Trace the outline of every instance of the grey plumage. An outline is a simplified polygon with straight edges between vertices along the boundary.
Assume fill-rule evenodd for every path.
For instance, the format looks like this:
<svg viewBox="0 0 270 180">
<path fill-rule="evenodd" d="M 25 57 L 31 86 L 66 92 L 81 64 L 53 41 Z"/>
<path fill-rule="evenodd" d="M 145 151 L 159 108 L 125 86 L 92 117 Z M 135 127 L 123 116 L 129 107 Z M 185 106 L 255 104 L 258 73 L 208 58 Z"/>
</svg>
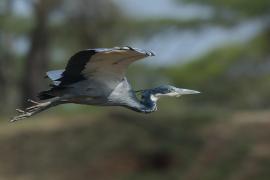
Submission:
<svg viewBox="0 0 270 180">
<path fill-rule="evenodd" d="M 197 91 L 182 89 L 167 85 L 163 85 L 152 89 L 140 90 L 141 98 L 137 98 L 136 94 L 137 92 L 132 89 L 125 75 L 125 72 L 129 65 L 135 61 L 142 59 L 146 57 L 155 55 L 153 52 L 129 47 L 114 47 L 116 48 L 104 49 L 89 49 L 78 52 L 71 57 L 65 69 L 66 70 L 56 70 L 47 72 L 47 77 L 52 80 L 51 89 L 46 91 L 41 92 L 38 96 L 41 102 L 36 102 L 29 100 L 35 105 L 23 110 L 17 110 L 22 114 L 12 118 L 12 122 L 32 116 L 51 107 L 62 104 L 69 103 L 106 106 L 122 106 L 138 112 L 149 113 L 157 110 L 156 101 L 163 96 L 173 96 L 178 97 L 185 94 L 195 94 L 200 92 Z"/>
</svg>

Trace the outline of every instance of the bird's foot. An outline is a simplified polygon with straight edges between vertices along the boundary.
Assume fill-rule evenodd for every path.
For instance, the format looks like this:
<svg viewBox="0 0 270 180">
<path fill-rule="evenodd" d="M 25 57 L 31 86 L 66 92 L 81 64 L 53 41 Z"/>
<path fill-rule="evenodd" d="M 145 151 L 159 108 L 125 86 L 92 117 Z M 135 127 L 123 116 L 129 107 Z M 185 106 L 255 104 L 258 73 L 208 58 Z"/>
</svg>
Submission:
<svg viewBox="0 0 270 180">
<path fill-rule="evenodd" d="M 24 110 L 18 109 L 15 110 L 20 113 L 22 114 L 19 115 L 14 117 L 9 121 L 12 122 L 16 122 L 16 121 L 24 119 L 29 117 L 43 110 L 48 107 L 51 103 L 52 102 L 46 102 L 42 103 L 36 102 L 32 100 L 27 100 L 30 102 L 34 104 L 34 105 L 29 107 Z"/>
<path fill-rule="evenodd" d="M 16 116 L 11 119 L 10 122 L 16 122 L 16 121 L 24 119 L 29 117 L 33 114 L 30 112 L 24 111 L 20 109 L 16 109 L 17 112 L 21 113 L 21 115 Z"/>
</svg>

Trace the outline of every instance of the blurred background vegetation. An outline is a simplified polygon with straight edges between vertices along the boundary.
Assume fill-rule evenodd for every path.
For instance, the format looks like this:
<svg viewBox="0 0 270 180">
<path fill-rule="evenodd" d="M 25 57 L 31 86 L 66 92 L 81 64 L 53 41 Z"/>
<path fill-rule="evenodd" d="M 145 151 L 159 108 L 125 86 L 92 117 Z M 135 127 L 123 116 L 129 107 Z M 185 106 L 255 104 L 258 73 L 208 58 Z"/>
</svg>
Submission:
<svg viewBox="0 0 270 180">
<path fill-rule="evenodd" d="M 270 21 L 270 0 L 247 1 L 243 0 L 148 0 L 142 1 L 132 0 L 3 0 L 0 3 L 0 156 L 0 179 L 22 180 L 53 179 L 138 180 L 168 180 L 239 180 L 270 179 Z M 162 99 L 159 103 L 159 111 L 149 115 L 140 114 L 121 108 L 109 108 L 73 105 L 66 105 L 55 108 L 33 118 L 14 124 L 9 124 L 8 119 L 15 114 L 15 108 L 25 106 L 25 99 L 34 98 L 38 92 L 47 88 L 48 81 L 43 78 L 47 70 L 63 68 L 69 57 L 78 50 L 88 48 L 122 46 L 128 45 L 144 49 L 150 49 L 156 52 L 156 57 L 134 64 L 127 75 L 135 89 L 147 88 L 162 84 L 168 84 L 201 91 L 201 95 L 184 97 L 180 99 Z"/>
</svg>

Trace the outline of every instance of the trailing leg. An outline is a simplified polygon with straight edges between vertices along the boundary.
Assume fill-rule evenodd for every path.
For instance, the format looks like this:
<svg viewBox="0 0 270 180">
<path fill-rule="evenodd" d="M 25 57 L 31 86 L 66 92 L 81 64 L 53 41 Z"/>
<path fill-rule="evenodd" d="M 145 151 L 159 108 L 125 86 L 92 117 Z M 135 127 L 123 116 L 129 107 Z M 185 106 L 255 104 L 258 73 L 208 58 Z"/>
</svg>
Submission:
<svg viewBox="0 0 270 180">
<path fill-rule="evenodd" d="M 27 100 L 32 103 L 33 103 L 33 106 L 31 106 L 25 109 L 26 110 L 16 109 L 17 112 L 21 113 L 21 114 L 12 118 L 10 121 L 11 122 L 16 122 L 16 121 L 31 117 L 32 116 L 45 110 L 51 107 L 58 105 L 60 101 L 57 99 L 51 99 L 51 100 L 44 102 L 36 102 L 32 100 Z"/>
</svg>

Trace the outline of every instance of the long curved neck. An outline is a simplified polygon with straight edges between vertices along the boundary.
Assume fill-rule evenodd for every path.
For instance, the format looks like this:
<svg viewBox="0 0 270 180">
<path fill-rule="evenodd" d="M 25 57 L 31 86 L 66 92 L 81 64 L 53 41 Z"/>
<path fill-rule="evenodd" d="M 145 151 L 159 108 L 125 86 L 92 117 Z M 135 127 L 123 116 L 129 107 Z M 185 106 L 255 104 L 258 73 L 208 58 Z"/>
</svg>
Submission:
<svg viewBox="0 0 270 180">
<path fill-rule="evenodd" d="M 151 93 L 149 92 L 145 93 L 144 94 L 142 100 L 138 100 L 136 97 L 137 100 L 135 104 L 134 102 L 134 106 L 128 108 L 132 108 L 131 109 L 138 112 L 149 113 L 153 112 L 157 110 L 157 105 L 156 103 L 158 99 Z"/>
</svg>

